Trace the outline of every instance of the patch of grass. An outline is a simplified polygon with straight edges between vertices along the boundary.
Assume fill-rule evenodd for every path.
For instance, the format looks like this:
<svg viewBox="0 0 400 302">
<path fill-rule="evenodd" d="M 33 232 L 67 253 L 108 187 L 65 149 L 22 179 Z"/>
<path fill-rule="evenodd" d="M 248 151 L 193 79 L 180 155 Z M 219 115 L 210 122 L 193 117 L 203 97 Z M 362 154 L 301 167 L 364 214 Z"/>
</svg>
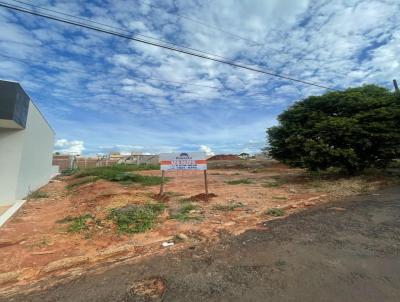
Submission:
<svg viewBox="0 0 400 302">
<path fill-rule="evenodd" d="M 188 203 L 183 203 L 180 208 L 176 214 L 170 215 L 170 219 L 173 219 L 185 222 L 185 221 L 194 220 L 199 220 L 201 217 L 198 215 L 194 215 L 191 213 L 189 213 L 193 210 L 197 209 L 197 205 L 187 202 Z"/>
<path fill-rule="evenodd" d="M 240 179 L 236 180 L 226 181 L 227 184 L 231 185 L 246 184 L 252 184 L 252 182 L 248 179 Z"/>
<path fill-rule="evenodd" d="M 39 191 L 32 192 L 28 197 L 28 199 L 36 199 L 43 198 L 47 198 L 50 196 L 45 192 L 44 192 L 37 190 Z"/>
<path fill-rule="evenodd" d="M 130 173 L 130 172 L 134 171 L 153 170 L 160 166 L 152 165 L 116 165 L 108 167 L 99 167 L 86 169 L 77 174 L 75 177 L 80 178 L 89 176 L 107 180 L 112 181 L 119 182 L 125 185 L 135 183 L 139 183 L 146 186 L 157 185 L 161 184 L 161 177 L 155 176 L 150 176 L 134 174 Z M 167 177 L 164 181 L 168 181 Z"/>
<path fill-rule="evenodd" d="M 220 204 L 213 206 L 212 210 L 225 211 L 232 211 L 236 209 L 237 208 L 242 208 L 244 205 L 240 202 L 236 203 L 225 204 Z"/>
<path fill-rule="evenodd" d="M 87 230 L 88 228 L 87 221 L 90 220 L 94 220 L 93 216 L 89 214 L 85 214 L 85 215 L 78 216 L 72 217 L 73 216 L 68 216 L 56 222 L 58 223 L 65 224 L 69 224 L 67 228 L 67 232 L 71 233 L 75 233 L 79 232 L 83 230 Z"/>
<path fill-rule="evenodd" d="M 284 216 L 285 214 L 285 213 L 283 209 L 275 208 L 271 208 L 266 211 L 266 214 L 271 216 L 276 217 Z"/>
<path fill-rule="evenodd" d="M 139 233 L 144 232 L 152 228 L 154 224 L 155 220 L 165 209 L 165 205 L 160 203 L 148 203 L 144 205 L 131 205 L 121 208 L 112 209 L 109 214 L 107 218 L 113 221 L 117 227 L 117 231 L 124 233 Z"/>
<path fill-rule="evenodd" d="M 70 169 L 65 169 L 61 171 L 61 175 L 66 176 L 70 176 L 75 174 L 79 172 L 79 169 L 75 168 L 76 169 L 68 168 Z"/>
<path fill-rule="evenodd" d="M 68 190 L 70 190 L 79 186 L 90 183 L 95 182 L 96 182 L 99 178 L 95 176 L 90 176 L 92 177 L 87 177 L 70 184 L 65 187 Z"/>
</svg>

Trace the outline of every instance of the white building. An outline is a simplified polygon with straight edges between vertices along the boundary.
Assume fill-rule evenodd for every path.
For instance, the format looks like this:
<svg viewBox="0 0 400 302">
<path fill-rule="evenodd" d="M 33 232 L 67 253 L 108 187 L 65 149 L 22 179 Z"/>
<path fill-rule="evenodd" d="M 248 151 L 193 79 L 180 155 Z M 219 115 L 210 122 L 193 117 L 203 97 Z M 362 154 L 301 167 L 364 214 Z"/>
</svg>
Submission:
<svg viewBox="0 0 400 302">
<path fill-rule="evenodd" d="M 49 125 L 43 116 L 19 84 L 15 82 L 5 81 L 0 80 L 0 206 L 9 205 L 17 200 L 25 198 L 31 192 L 48 183 L 49 179 L 55 174 L 52 164 L 52 157 L 55 133 Z"/>
</svg>

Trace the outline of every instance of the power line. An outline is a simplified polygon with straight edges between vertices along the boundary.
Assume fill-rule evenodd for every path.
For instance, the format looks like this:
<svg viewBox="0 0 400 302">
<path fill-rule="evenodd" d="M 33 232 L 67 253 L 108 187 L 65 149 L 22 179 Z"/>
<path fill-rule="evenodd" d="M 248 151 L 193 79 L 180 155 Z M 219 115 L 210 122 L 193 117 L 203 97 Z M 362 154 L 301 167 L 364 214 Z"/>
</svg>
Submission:
<svg viewBox="0 0 400 302">
<path fill-rule="evenodd" d="M 157 38 L 147 35 L 140 34 L 138 33 L 134 34 L 130 31 L 124 28 L 109 25 L 101 22 L 95 21 L 78 16 L 73 15 L 57 10 L 45 8 L 45 7 L 24 2 L 25 1 L 14 0 L 10 0 L 18 3 L 38 9 L 51 12 L 84 21 L 114 29 L 128 33 L 133 36 L 137 36 L 168 44 L 181 48 L 190 50 L 209 55 L 223 59 L 233 61 L 233 59 L 222 56 L 217 54 L 213 54 L 205 51 L 181 45 Z"/>
<path fill-rule="evenodd" d="M 68 66 L 61 66 L 62 62 L 51 62 L 47 61 L 47 62 L 43 61 L 19 58 L 17 57 L 6 55 L 0 53 L 0 56 L 11 59 L 23 62 L 23 63 L 28 64 L 32 63 L 47 65 L 46 67 L 53 65 L 55 68 L 62 69 L 66 69 L 81 72 L 87 72 L 87 70 L 75 68 Z M 193 83 L 184 82 L 167 80 L 151 77 L 130 76 L 132 75 L 128 76 L 131 77 L 138 79 L 147 80 L 147 79 L 156 81 L 169 83 L 183 85 L 202 87 L 207 88 L 219 90 L 220 88 L 216 86 L 212 86 Z"/>
<path fill-rule="evenodd" d="M 338 90 L 324 85 L 291 77 L 274 73 L 267 71 L 236 63 L 237 62 L 231 61 L 223 60 L 210 57 L 205 55 L 174 47 L 157 43 L 139 38 L 126 35 L 122 33 L 110 31 L 105 29 L 74 21 L 73 20 L 63 19 L 53 15 L 32 11 L 25 8 L 13 5 L 7 4 L 9 3 L 0 2 L 0 6 L 13 10 L 41 17 L 60 22 L 71 25 L 73 25 L 99 32 L 109 34 L 118 37 L 162 48 L 173 51 L 216 62 L 247 70 L 248 70 L 276 77 L 301 83 L 308 85 L 330 90 Z"/>
<path fill-rule="evenodd" d="M 219 55 L 211 53 L 201 50 L 190 47 L 184 46 L 164 40 L 156 38 L 151 36 L 140 34 L 134 34 L 130 31 L 125 28 L 118 27 L 96 21 L 92 21 L 92 20 L 70 14 L 60 11 L 46 8 L 42 6 L 36 5 L 22 1 L 18 0 L 10 0 L 12 1 L 33 7 L 37 9 L 53 12 L 62 15 L 78 19 L 84 21 L 114 29 L 126 32 L 133 36 L 138 36 L 146 38 L 168 44 L 181 48 L 190 50 L 223 59 L 225 60 L 238 62 L 243 63 L 239 60 L 236 60 Z M 162 8 L 143 2 L 145 4 L 153 8 L 162 10 Z M 280 50 L 273 48 L 268 46 L 267 48 L 269 48 L 275 51 L 279 52 Z M 282 62 L 282 60 L 278 60 L 282 64 L 286 64 L 286 62 Z M 257 66 L 259 65 L 253 64 L 251 66 Z M 266 47 L 264 44 L 262 48 Z M 139 1 L 141 0 L 136 0 Z"/>
<path fill-rule="evenodd" d="M 214 30 L 216 30 L 229 35 L 240 39 L 249 42 L 254 45 L 257 46 L 262 46 L 262 44 L 236 34 L 225 30 L 220 28 L 219 27 L 210 25 L 200 20 L 195 19 L 191 17 L 188 17 L 186 14 L 178 13 L 178 16 L 189 21 L 196 23 Z M 154 9 L 165 11 L 164 9 L 160 7 L 141 0 L 135 0 L 141 3 Z"/>
</svg>

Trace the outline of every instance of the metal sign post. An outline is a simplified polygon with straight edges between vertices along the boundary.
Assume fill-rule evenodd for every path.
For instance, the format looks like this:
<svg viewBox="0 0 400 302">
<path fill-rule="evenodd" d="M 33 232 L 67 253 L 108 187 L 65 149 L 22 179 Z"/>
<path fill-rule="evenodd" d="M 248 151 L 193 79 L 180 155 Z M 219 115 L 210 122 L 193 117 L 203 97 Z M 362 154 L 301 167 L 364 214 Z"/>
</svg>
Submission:
<svg viewBox="0 0 400 302">
<path fill-rule="evenodd" d="M 161 182 L 160 191 L 159 195 L 163 195 L 164 191 L 164 186 L 165 172 L 166 171 L 162 170 L 162 174 L 161 178 L 162 176 Z"/>
<path fill-rule="evenodd" d="M 206 198 L 208 198 L 208 189 L 207 174 L 207 170 L 204 170 L 204 176 L 205 186 L 205 190 Z"/>
<path fill-rule="evenodd" d="M 190 171 L 197 170 L 204 171 L 205 191 L 206 196 L 208 196 L 207 170 L 207 163 L 204 152 L 192 152 L 190 153 L 164 153 L 160 154 L 160 168 L 162 172 L 162 179 L 160 189 L 160 195 L 164 194 L 164 189 L 165 171 L 192 170 Z"/>
</svg>

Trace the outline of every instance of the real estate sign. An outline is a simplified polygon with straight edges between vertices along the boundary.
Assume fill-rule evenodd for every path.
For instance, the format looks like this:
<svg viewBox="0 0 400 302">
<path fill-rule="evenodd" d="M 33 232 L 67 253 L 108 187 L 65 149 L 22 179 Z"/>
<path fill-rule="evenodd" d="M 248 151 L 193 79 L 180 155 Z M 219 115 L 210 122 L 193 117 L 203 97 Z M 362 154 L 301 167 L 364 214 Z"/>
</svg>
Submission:
<svg viewBox="0 0 400 302">
<path fill-rule="evenodd" d="M 160 153 L 160 162 L 161 170 L 165 171 L 176 170 L 207 170 L 207 162 L 205 156 L 207 155 L 203 152 L 195 152 L 187 153 L 184 152 L 180 153 Z"/>
</svg>

